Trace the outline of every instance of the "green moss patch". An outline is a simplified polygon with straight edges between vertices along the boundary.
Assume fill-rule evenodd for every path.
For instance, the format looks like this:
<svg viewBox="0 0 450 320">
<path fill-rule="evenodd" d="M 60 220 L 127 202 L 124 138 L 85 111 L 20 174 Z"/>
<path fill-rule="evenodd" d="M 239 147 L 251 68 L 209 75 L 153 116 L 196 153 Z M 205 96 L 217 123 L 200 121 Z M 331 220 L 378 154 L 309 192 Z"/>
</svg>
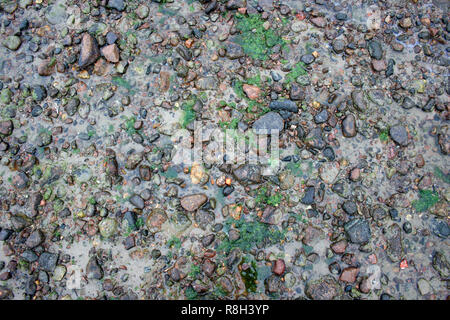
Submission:
<svg viewBox="0 0 450 320">
<path fill-rule="evenodd" d="M 450 174 L 446 174 L 437 166 L 435 166 L 434 169 L 434 175 L 438 178 L 444 182 L 448 184 L 450 184 Z"/>
<path fill-rule="evenodd" d="M 225 229 L 228 230 L 233 226 L 240 231 L 240 238 L 232 241 L 227 239 L 223 240 L 218 247 L 218 251 L 227 254 L 234 248 L 239 248 L 246 253 L 258 244 L 274 244 L 284 239 L 284 233 L 275 226 L 268 225 L 258 221 L 245 221 L 243 217 L 237 221 L 231 218 L 230 218 L 225 221 Z"/>
<path fill-rule="evenodd" d="M 295 65 L 291 71 L 287 74 L 285 78 L 285 82 L 288 84 L 295 82 L 298 77 L 300 76 L 307 75 L 307 71 L 305 70 L 305 66 L 303 62 L 300 61 Z"/>
<path fill-rule="evenodd" d="M 248 259 L 244 257 L 240 265 L 241 266 L 240 271 L 241 269 L 240 274 L 244 282 L 247 291 L 250 292 L 255 292 L 257 288 L 258 273 L 257 270 L 256 263 L 253 261 L 248 261 Z M 246 263 L 248 267 L 247 269 L 243 270 L 242 266 L 245 262 Z"/>
<path fill-rule="evenodd" d="M 271 48 L 278 44 L 284 45 L 283 39 L 272 29 L 267 30 L 263 27 L 264 21 L 259 14 L 242 15 L 238 13 L 236 16 L 237 20 L 236 27 L 242 33 L 236 37 L 236 43 L 240 44 L 247 55 L 254 59 L 261 60 L 266 60 L 272 52 Z"/>
<path fill-rule="evenodd" d="M 419 190 L 419 199 L 413 202 L 412 204 L 414 208 L 415 208 L 417 212 L 422 212 L 426 211 L 432 207 L 438 202 L 439 202 L 439 196 L 436 191 L 428 190 Z"/>
</svg>

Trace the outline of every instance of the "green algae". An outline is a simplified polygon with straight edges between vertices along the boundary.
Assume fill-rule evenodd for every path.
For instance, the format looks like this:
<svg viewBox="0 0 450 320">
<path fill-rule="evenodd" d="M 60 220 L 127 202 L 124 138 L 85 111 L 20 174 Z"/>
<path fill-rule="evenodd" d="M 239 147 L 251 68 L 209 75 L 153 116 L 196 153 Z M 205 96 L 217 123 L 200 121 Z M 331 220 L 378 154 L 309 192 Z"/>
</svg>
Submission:
<svg viewBox="0 0 450 320">
<path fill-rule="evenodd" d="M 244 257 L 240 265 L 240 274 L 242 278 L 245 285 L 247 291 L 250 292 L 255 292 L 257 288 L 258 273 L 257 269 L 256 264 L 254 261 L 250 261 L 245 257 Z M 242 268 L 243 264 L 247 264 L 247 268 L 245 270 Z"/>
<path fill-rule="evenodd" d="M 218 247 L 218 251 L 228 254 L 233 248 L 239 248 L 246 253 L 258 244 L 265 244 L 263 243 L 274 244 L 280 242 L 284 237 L 284 233 L 275 226 L 271 226 L 267 224 L 257 221 L 245 221 L 243 217 L 237 221 L 231 218 L 229 218 L 224 222 L 225 228 L 229 230 L 231 226 L 239 230 L 241 236 L 236 240 L 232 240 L 226 239 L 222 241 Z"/>
<path fill-rule="evenodd" d="M 296 64 L 295 65 L 291 71 L 286 75 L 285 79 L 285 83 L 288 84 L 295 82 L 298 77 L 301 76 L 307 75 L 307 71 L 305 70 L 305 66 L 303 62 L 302 63 L 301 61 Z"/>
<path fill-rule="evenodd" d="M 428 190 L 419 190 L 419 199 L 414 201 L 412 204 L 414 208 L 415 208 L 417 212 L 422 212 L 426 211 L 435 205 L 439 200 L 439 196 L 436 191 Z"/>
<path fill-rule="evenodd" d="M 438 166 L 434 166 L 434 175 L 438 178 L 444 182 L 448 184 L 450 184 L 450 176 L 449 174 L 445 174 Z"/>
<path fill-rule="evenodd" d="M 284 43 L 283 39 L 273 30 L 264 28 L 264 20 L 262 19 L 260 14 L 255 14 L 243 15 L 238 13 L 236 16 L 237 20 L 236 27 L 242 33 L 236 37 L 236 43 L 242 46 L 244 53 L 254 59 L 261 60 L 266 60 L 272 52 L 271 48 L 278 44 L 283 45 Z"/>
<path fill-rule="evenodd" d="M 183 114 L 181 120 L 181 127 L 186 128 L 190 123 L 194 121 L 196 117 L 196 113 L 194 109 L 193 108 L 196 102 L 197 98 L 195 97 L 191 99 L 184 102 L 181 107 L 183 111 Z"/>
</svg>

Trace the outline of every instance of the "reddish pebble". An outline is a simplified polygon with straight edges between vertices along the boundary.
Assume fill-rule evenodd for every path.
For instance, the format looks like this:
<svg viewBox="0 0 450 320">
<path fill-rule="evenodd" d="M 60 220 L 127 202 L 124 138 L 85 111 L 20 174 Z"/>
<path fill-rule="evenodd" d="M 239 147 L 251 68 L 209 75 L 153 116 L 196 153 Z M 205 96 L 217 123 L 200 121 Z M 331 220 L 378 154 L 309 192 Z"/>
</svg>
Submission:
<svg viewBox="0 0 450 320">
<path fill-rule="evenodd" d="M 346 240 L 341 240 L 331 245 L 331 249 L 332 249 L 334 253 L 339 254 L 341 254 L 345 252 L 347 245 L 348 244 Z"/>
<path fill-rule="evenodd" d="M 368 258 L 369 262 L 372 264 L 376 264 L 378 262 L 376 254 L 371 254 Z"/>
<path fill-rule="evenodd" d="M 345 269 L 344 269 L 341 274 L 338 280 L 349 283 L 354 283 L 356 280 L 357 275 L 359 272 L 359 268 L 353 267 L 349 267 Z"/>
<path fill-rule="evenodd" d="M 350 179 L 353 181 L 358 181 L 360 177 L 360 170 L 359 168 L 355 168 L 351 170 L 350 175 Z"/>
<path fill-rule="evenodd" d="M 284 273 L 285 269 L 285 263 L 283 259 L 279 259 L 275 261 L 273 268 L 273 273 L 280 276 Z"/>
</svg>

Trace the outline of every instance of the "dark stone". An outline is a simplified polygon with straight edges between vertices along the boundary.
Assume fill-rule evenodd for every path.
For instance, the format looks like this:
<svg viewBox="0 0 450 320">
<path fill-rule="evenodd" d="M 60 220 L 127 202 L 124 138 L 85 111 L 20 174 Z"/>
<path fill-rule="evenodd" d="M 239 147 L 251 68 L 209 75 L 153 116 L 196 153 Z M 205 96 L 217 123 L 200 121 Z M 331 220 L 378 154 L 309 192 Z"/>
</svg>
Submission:
<svg viewBox="0 0 450 320">
<path fill-rule="evenodd" d="M 344 225 L 344 229 L 352 243 L 361 244 L 367 243 L 370 239 L 371 235 L 369 224 L 366 220 L 362 219 L 353 219 Z"/>
<path fill-rule="evenodd" d="M 326 160 L 333 161 L 335 160 L 335 154 L 333 148 L 329 147 L 326 147 L 323 151 L 323 155 L 328 159 Z"/>
<path fill-rule="evenodd" d="M 357 207 L 355 202 L 351 201 L 345 201 L 342 206 L 343 209 L 347 214 L 352 215 L 356 214 L 357 210 Z"/>
<path fill-rule="evenodd" d="M 118 38 L 116 34 L 110 31 L 111 32 L 108 32 L 106 36 L 106 40 L 108 44 L 109 45 L 115 43 L 118 39 Z"/>
<path fill-rule="evenodd" d="M 135 213 L 131 211 L 127 211 L 124 215 L 123 219 L 126 221 L 127 221 L 128 225 L 129 228 L 134 231 L 137 230 L 136 221 L 136 215 Z"/>
<path fill-rule="evenodd" d="M 280 133 L 284 128 L 284 122 L 282 118 L 278 113 L 274 112 L 268 112 L 262 116 L 257 120 L 254 122 L 252 127 L 258 134 L 257 130 L 268 130 L 270 132 L 265 132 L 269 135 L 271 130 L 278 130 Z"/>
<path fill-rule="evenodd" d="M 14 126 L 12 121 L 10 120 L 3 120 L 5 121 L 0 121 L 0 134 L 7 136 L 11 135 L 14 129 Z"/>
<path fill-rule="evenodd" d="M 354 115 L 352 114 L 350 114 L 346 116 L 342 122 L 342 130 L 343 136 L 348 138 L 356 136 L 357 132 L 356 125 L 356 120 Z"/>
<path fill-rule="evenodd" d="M 325 123 L 328 119 L 328 113 L 326 109 L 323 109 L 322 111 L 315 115 L 314 120 L 316 124 L 318 124 Z"/>
<path fill-rule="evenodd" d="M 277 111 L 282 110 L 291 112 L 296 113 L 298 112 L 298 107 L 294 101 L 288 100 L 280 100 L 282 101 L 277 100 L 276 101 L 272 101 L 269 106 L 270 109 L 273 110 Z"/>
<path fill-rule="evenodd" d="M 442 279 L 448 279 L 450 276 L 450 264 L 449 264 L 445 255 L 443 252 L 436 251 L 433 256 L 432 260 L 432 264 L 433 268 L 437 271 Z"/>
<path fill-rule="evenodd" d="M 145 206 L 144 200 L 138 195 L 134 194 L 129 200 L 129 202 L 135 206 L 135 207 L 139 209 L 143 209 Z"/>
<path fill-rule="evenodd" d="M 372 40 L 371 42 L 370 40 L 368 47 L 369 53 L 372 58 L 376 60 L 382 60 L 383 54 L 382 48 L 380 43 L 376 41 Z"/>
<path fill-rule="evenodd" d="M 49 272 L 53 272 L 56 266 L 58 258 L 58 254 L 51 253 L 47 252 L 43 252 L 40 256 L 39 259 L 39 265 L 42 270 Z"/>
<path fill-rule="evenodd" d="M 32 95 L 35 101 L 39 102 L 44 100 L 47 96 L 47 92 L 44 86 L 40 85 L 38 85 L 34 87 L 33 86 Z"/>
<path fill-rule="evenodd" d="M 233 59 L 238 59 L 244 56 L 244 52 L 242 47 L 239 45 L 235 43 L 231 42 L 226 42 L 225 46 L 226 52 L 226 56 L 230 59 L 235 60 Z"/>
<path fill-rule="evenodd" d="M 314 62 L 315 61 L 315 57 L 311 54 L 306 54 L 301 57 L 301 62 L 306 63 L 304 64 L 308 65 Z"/>
<path fill-rule="evenodd" d="M 89 34 L 90 33 L 85 33 L 83 36 L 81 44 L 81 49 L 79 57 L 78 64 L 80 68 L 84 68 L 95 62 L 100 56 L 100 52 L 96 39 Z"/>
<path fill-rule="evenodd" d="M 314 203 L 315 188 L 313 187 L 307 187 L 304 194 L 303 198 L 301 199 L 301 203 L 306 205 L 310 205 Z"/>
<path fill-rule="evenodd" d="M 408 134 L 404 126 L 398 125 L 394 126 L 392 126 L 389 131 L 390 136 L 394 142 L 400 145 L 401 146 L 407 146 L 408 144 Z"/>
<path fill-rule="evenodd" d="M 33 248 L 41 244 L 45 239 L 45 237 L 41 230 L 35 230 L 28 238 L 25 243 L 28 248 Z"/>
<path fill-rule="evenodd" d="M 6 229 L 1 229 L 0 234 L 0 241 L 4 241 L 8 240 L 11 235 L 12 235 L 13 231 L 14 230 Z"/>
<path fill-rule="evenodd" d="M 109 0 L 108 3 L 107 7 L 110 8 L 115 9 L 119 11 L 123 11 L 125 9 L 125 5 L 124 0 Z"/>
<path fill-rule="evenodd" d="M 38 260 L 38 256 L 32 251 L 31 250 L 27 250 L 23 252 L 21 256 L 24 260 L 31 263 L 34 262 Z"/>
<path fill-rule="evenodd" d="M 416 106 L 415 102 L 410 98 L 408 97 L 404 97 L 401 107 L 405 109 L 410 109 Z"/>
<path fill-rule="evenodd" d="M 402 233 L 401 229 L 398 224 L 394 223 L 386 229 L 385 238 L 387 246 L 386 253 L 389 258 L 392 262 L 399 262 L 403 258 L 404 252 L 402 240 Z"/>
<path fill-rule="evenodd" d="M 97 257 L 91 257 L 86 267 L 86 274 L 89 279 L 95 279 L 99 280 L 103 278 L 103 270 L 101 266 L 99 264 L 96 258 Z"/>
<path fill-rule="evenodd" d="M 232 186 L 225 186 L 222 191 L 224 196 L 228 196 L 229 195 L 234 191 L 234 187 Z"/>
</svg>

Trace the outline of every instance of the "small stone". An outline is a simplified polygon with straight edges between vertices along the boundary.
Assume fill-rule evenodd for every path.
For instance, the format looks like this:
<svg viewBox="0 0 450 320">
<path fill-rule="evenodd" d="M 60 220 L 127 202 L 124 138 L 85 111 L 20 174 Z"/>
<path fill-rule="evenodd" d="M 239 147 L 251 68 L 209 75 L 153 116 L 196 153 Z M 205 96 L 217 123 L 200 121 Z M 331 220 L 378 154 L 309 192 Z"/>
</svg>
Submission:
<svg viewBox="0 0 450 320">
<path fill-rule="evenodd" d="M 305 64 L 308 65 L 314 62 L 315 61 L 315 57 L 311 54 L 305 54 L 307 55 L 303 55 L 300 60 Z"/>
<path fill-rule="evenodd" d="M 133 170 L 142 162 L 143 158 L 143 154 L 139 152 L 132 153 L 134 154 L 129 155 L 126 161 L 125 168 L 129 170 Z"/>
<path fill-rule="evenodd" d="M 402 102 L 401 107 L 405 109 L 410 109 L 416 106 L 416 103 L 409 97 L 404 97 L 403 101 Z"/>
<path fill-rule="evenodd" d="M 362 90 L 356 90 L 352 91 L 351 95 L 355 109 L 360 112 L 365 112 L 367 108 L 367 104 L 364 93 Z"/>
<path fill-rule="evenodd" d="M 98 224 L 100 234 L 105 238 L 108 238 L 116 234 L 117 232 L 117 225 L 118 227 L 117 221 L 111 218 L 105 218 Z"/>
<path fill-rule="evenodd" d="M 296 113 L 298 112 L 298 108 L 297 104 L 293 101 L 289 100 L 280 100 L 282 101 L 275 100 L 277 101 L 272 101 L 269 105 L 269 107 L 271 110 L 278 111 L 282 110 L 291 112 Z"/>
<path fill-rule="evenodd" d="M 278 178 L 280 182 L 280 188 L 283 190 L 287 190 L 291 188 L 294 184 L 295 182 L 295 178 L 291 173 L 289 170 L 286 170 L 279 173 Z"/>
<path fill-rule="evenodd" d="M 323 28 L 326 26 L 326 21 L 324 17 L 315 17 L 310 20 L 316 27 Z"/>
<path fill-rule="evenodd" d="M 14 176 L 12 182 L 15 188 L 22 190 L 27 188 L 28 187 L 30 183 L 30 179 L 29 178 L 25 173 L 21 172 L 18 173 L 18 174 Z"/>
<path fill-rule="evenodd" d="M 347 247 L 348 244 L 346 240 L 342 240 L 337 242 L 336 242 L 331 245 L 331 249 L 332 249 L 334 253 L 338 254 L 342 254 L 346 252 L 345 251 Z"/>
<path fill-rule="evenodd" d="M 432 288 L 429 282 L 426 280 L 422 278 L 418 280 L 417 287 L 421 295 L 424 296 L 429 294 L 432 293 Z"/>
<path fill-rule="evenodd" d="M 313 300 L 332 300 L 338 298 L 341 294 L 341 290 L 339 284 L 330 276 L 326 276 L 317 280 L 308 282 L 305 287 L 305 293 L 307 297 Z"/>
<path fill-rule="evenodd" d="M 115 9 L 119 11 L 123 11 L 125 9 L 125 5 L 124 0 L 109 0 L 107 6 L 109 8 Z"/>
<path fill-rule="evenodd" d="M 120 58 L 119 50 L 116 44 L 111 44 L 102 48 L 101 51 L 102 55 L 106 58 L 106 60 L 112 63 L 116 63 L 119 62 Z"/>
<path fill-rule="evenodd" d="M 62 265 L 57 265 L 53 273 L 53 279 L 56 281 L 61 281 L 64 277 L 67 271 L 66 267 Z"/>
<path fill-rule="evenodd" d="M 4 121 L 0 121 L 0 134 L 7 136 L 11 135 L 13 131 L 14 127 L 13 122 L 10 120 L 2 120 Z"/>
<path fill-rule="evenodd" d="M 395 223 L 386 229 L 386 232 L 384 236 L 387 244 L 386 253 L 389 258 L 392 262 L 399 262 L 403 257 L 404 253 L 401 228 Z"/>
<path fill-rule="evenodd" d="M 370 56 L 374 59 L 377 60 L 381 60 L 383 55 L 383 53 L 381 45 L 379 42 L 373 40 L 369 42 L 369 46 L 368 47 Z"/>
<path fill-rule="evenodd" d="M 212 277 L 216 268 L 216 264 L 212 261 L 208 259 L 203 263 L 202 267 L 202 271 L 209 277 Z"/>
<path fill-rule="evenodd" d="M 39 260 L 39 266 L 45 271 L 49 272 L 53 272 L 56 266 L 56 265 L 58 258 L 58 254 L 51 253 L 47 252 L 44 252 L 40 255 Z"/>
<path fill-rule="evenodd" d="M 20 37 L 16 36 L 9 36 L 3 41 L 3 45 L 10 50 L 15 51 L 20 47 L 21 43 L 21 41 Z"/>
<path fill-rule="evenodd" d="M 351 201 L 345 201 L 342 206 L 342 207 L 347 214 L 352 215 L 356 214 L 357 211 L 357 207 L 355 202 Z"/>
<path fill-rule="evenodd" d="M 314 120 L 316 124 L 318 124 L 325 123 L 328 119 L 328 111 L 325 109 L 323 109 L 323 110 L 314 116 Z"/>
<path fill-rule="evenodd" d="M 280 276 L 285 272 L 285 263 L 283 259 L 277 259 L 274 263 L 273 265 L 272 272 L 277 275 Z"/>
<path fill-rule="evenodd" d="M 407 146 L 408 144 L 408 134 L 404 126 L 398 125 L 394 126 L 392 126 L 389 130 L 390 137 L 391 137 L 393 141 L 401 146 Z"/>
<path fill-rule="evenodd" d="M 301 203 L 305 205 L 310 205 L 314 203 L 315 188 L 313 187 L 307 187 L 304 193 L 304 195 L 302 199 L 301 198 Z"/>
<path fill-rule="evenodd" d="M 28 248 L 32 248 L 36 247 L 42 243 L 45 239 L 45 237 L 41 230 L 35 230 L 28 238 L 25 244 Z"/>
<path fill-rule="evenodd" d="M 359 180 L 360 179 L 360 175 L 361 171 L 359 168 L 353 168 L 350 172 L 350 177 L 349 177 L 351 181 L 355 182 Z"/>
<path fill-rule="evenodd" d="M 332 42 L 332 44 L 333 50 L 338 54 L 342 53 L 345 49 L 345 41 L 340 39 L 337 39 Z"/>
<path fill-rule="evenodd" d="M 136 10 L 136 12 L 137 16 L 141 19 L 143 19 L 147 18 L 149 14 L 149 10 L 148 6 L 144 5 L 145 4 L 140 4 Z"/>
<path fill-rule="evenodd" d="M 195 211 L 201 207 L 207 200 L 207 196 L 204 194 L 192 194 L 194 195 L 185 196 L 181 198 L 180 203 L 183 208 L 187 211 L 191 212 Z"/>
<path fill-rule="evenodd" d="M 252 85 L 244 84 L 243 86 L 243 90 L 246 94 L 249 99 L 254 100 L 258 99 L 260 95 L 261 91 L 259 87 Z"/>
<path fill-rule="evenodd" d="M 400 20 L 399 24 L 402 28 L 407 29 L 411 27 L 412 25 L 412 21 L 410 17 L 406 17 L 401 20 Z"/>
<path fill-rule="evenodd" d="M 371 235 L 369 224 L 366 220 L 362 219 L 353 219 L 344 225 L 344 229 L 352 243 L 361 244 L 367 243 L 370 239 Z"/>
<path fill-rule="evenodd" d="M 99 264 L 96 257 L 91 257 L 86 266 L 86 275 L 88 278 L 89 279 L 94 279 L 99 280 L 103 278 L 103 270 L 101 266 Z"/>
<path fill-rule="evenodd" d="M 100 53 L 96 39 L 91 36 L 90 34 L 86 33 L 83 36 L 81 43 L 81 49 L 78 64 L 80 68 L 84 68 L 93 63 L 99 58 L 100 54 Z"/>
<path fill-rule="evenodd" d="M 134 194 L 129 200 L 129 202 L 135 206 L 135 207 L 139 209 L 143 209 L 145 206 L 144 200 L 138 195 Z"/>
<path fill-rule="evenodd" d="M 229 41 L 225 43 L 226 55 L 230 60 L 238 59 L 244 56 L 244 52 L 242 47 L 239 45 Z"/>
<path fill-rule="evenodd" d="M 354 283 L 359 272 L 359 268 L 353 267 L 348 267 L 343 270 L 338 280 L 349 283 Z"/>
<path fill-rule="evenodd" d="M 372 60 L 372 66 L 375 71 L 380 72 L 386 70 L 387 68 L 386 62 L 383 60 Z"/>
<path fill-rule="evenodd" d="M 52 59 L 47 59 L 43 61 L 42 62 L 38 67 L 38 74 L 41 76 L 49 76 L 53 74 L 55 69 L 56 64 L 56 60 Z"/>
<path fill-rule="evenodd" d="M 163 209 L 159 208 L 156 208 L 152 210 L 147 219 L 146 224 L 150 231 L 153 232 L 159 231 L 163 223 L 167 221 L 168 218 L 166 213 L 165 213 Z"/>
<path fill-rule="evenodd" d="M 252 128 L 257 131 L 255 132 L 257 133 L 262 130 L 268 132 L 264 132 L 267 134 L 274 133 L 270 131 L 277 131 L 281 132 L 282 131 L 284 127 L 284 123 L 283 119 L 278 113 L 274 112 L 268 112 L 262 116 L 257 120 L 254 122 Z"/>
<path fill-rule="evenodd" d="M 434 269 L 438 272 L 442 279 L 447 279 L 450 275 L 450 266 L 444 253 L 439 251 L 436 251 L 433 256 L 432 261 L 432 265 Z"/>
<path fill-rule="evenodd" d="M 117 35 L 111 31 L 106 34 L 106 40 L 108 45 L 114 44 L 118 39 Z"/>
<path fill-rule="evenodd" d="M 357 132 L 356 127 L 356 123 L 355 116 L 352 114 L 350 114 L 346 116 L 342 122 L 342 132 L 344 137 L 350 138 L 356 136 Z"/>
<path fill-rule="evenodd" d="M 260 166 L 256 165 L 248 164 L 244 164 L 236 168 L 233 172 L 233 174 L 238 181 L 242 184 L 245 185 L 249 184 L 258 183 L 261 181 L 261 170 Z"/>
</svg>

